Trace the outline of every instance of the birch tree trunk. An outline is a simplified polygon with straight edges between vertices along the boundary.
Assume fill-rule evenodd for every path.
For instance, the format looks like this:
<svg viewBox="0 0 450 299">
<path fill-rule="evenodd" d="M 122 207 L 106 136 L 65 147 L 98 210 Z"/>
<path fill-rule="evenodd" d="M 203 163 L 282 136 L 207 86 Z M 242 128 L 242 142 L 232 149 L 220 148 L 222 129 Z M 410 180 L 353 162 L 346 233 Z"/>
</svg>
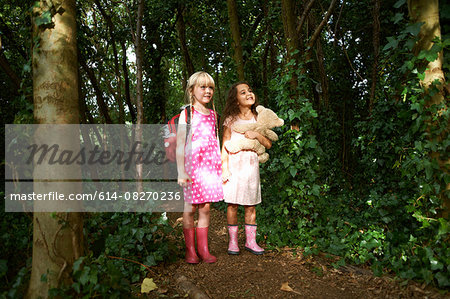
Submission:
<svg viewBox="0 0 450 299">
<path fill-rule="evenodd" d="M 137 144 L 136 151 L 141 153 L 142 149 L 142 126 L 144 121 L 143 100 L 143 79 L 142 46 L 142 26 L 144 6 L 145 3 L 144 0 L 140 0 L 138 7 L 136 30 L 135 42 L 136 60 L 137 71 L 136 96 L 137 118 L 136 125 L 136 130 L 135 141 Z M 137 192 L 143 192 L 142 176 L 143 177 L 143 163 L 136 163 L 136 170 Z"/>
<path fill-rule="evenodd" d="M 37 27 L 33 18 L 33 35 L 39 39 L 38 48 L 33 49 L 33 81 L 34 115 L 36 122 L 40 125 L 35 133 L 36 138 L 42 137 L 63 147 L 79 147 L 79 134 L 73 130 L 73 136 L 64 131 L 60 134 L 50 134 L 42 128 L 43 124 L 79 124 L 78 87 L 78 63 L 77 58 L 75 0 L 60 1 L 60 7 L 56 7 L 56 13 L 53 17 L 54 26 L 50 28 Z M 59 213 L 35 212 L 33 216 L 33 245 L 31 277 L 27 294 L 27 298 L 47 298 L 49 289 L 71 283 L 72 263 L 83 253 L 83 217 L 81 213 Z M 81 183 L 66 180 L 71 177 L 81 177 L 80 167 L 76 164 L 69 166 L 43 165 L 35 165 L 33 175 L 34 181 L 33 186 L 34 192 L 42 194 L 51 191 L 55 191 L 63 193 L 81 193 Z M 51 184 L 39 182 L 39 177 L 44 176 L 60 180 Z M 42 0 L 39 8 L 34 9 L 34 14 L 39 14 L 48 9 Z M 60 207 L 64 208 L 64 203 L 54 203 Z"/>
<path fill-rule="evenodd" d="M 436 37 L 441 38 L 441 33 L 439 17 L 439 0 L 408 0 L 408 6 L 410 17 L 413 22 L 423 22 L 419 35 L 419 40 L 414 49 L 416 55 L 422 50 L 430 50 L 434 43 L 433 40 Z M 445 101 L 443 89 L 445 82 L 445 78 L 442 66 L 443 64 L 443 50 L 438 55 L 437 59 L 428 63 L 425 73 L 425 78 L 421 82 L 421 84 L 430 98 L 427 104 L 430 106 L 434 104 L 440 104 Z M 450 161 L 450 160 L 442 160 L 438 152 L 434 152 L 430 155 L 437 160 L 443 171 L 447 171 Z M 444 209 L 442 216 L 445 218 L 449 216 L 450 206 L 450 199 L 445 196 L 445 190 L 441 193 L 443 200 Z M 436 86 L 440 92 L 430 92 L 430 89 L 435 81 L 439 82 L 440 84 Z M 437 136 L 437 141 L 442 143 L 442 136 Z M 450 183 L 448 183 L 446 187 L 446 191 L 450 190 Z M 442 111 L 438 111 L 438 115 L 435 116 L 438 119 Z M 443 132 L 448 134 L 448 129 Z M 432 122 L 429 126 L 433 126 Z"/>
</svg>

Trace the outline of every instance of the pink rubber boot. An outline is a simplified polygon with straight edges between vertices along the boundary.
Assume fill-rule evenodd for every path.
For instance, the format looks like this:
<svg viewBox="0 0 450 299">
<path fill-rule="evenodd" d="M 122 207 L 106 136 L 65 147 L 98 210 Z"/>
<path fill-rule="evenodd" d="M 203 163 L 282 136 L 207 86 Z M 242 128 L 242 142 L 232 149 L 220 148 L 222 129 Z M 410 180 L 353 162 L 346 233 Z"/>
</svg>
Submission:
<svg viewBox="0 0 450 299">
<path fill-rule="evenodd" d="M 195 229 L 193 228 L 184 228 L 183 230 L 185 241 L 186 249 L 186 253 L 185 260 L 187 263 L 196 264 L 200 261 L 196 253 L 195 248 Z"/>
<path fill-rule="evenodd" d="M 228 253 L 228 254 L 233 255 L 237 255 L 239 254 L 238 239 L 238 225 L 228 225 L 229 240 Z"/>
<path fill-rule="evenodd" d="M 257 225 L 247 224 L 245 226 L 246 238 L 245 249 L 257 255 L 261 255 L 264 253 L 264 249 L 259 246 L 256 242 L 256 233 Z"/>
<path fill-rule="evenodd" d="M 212 263 L 216 262 L 217 258 L 209 253 L 208 244 L 208 227 L 198 227 L 196 228 L 197 238 L 197 248 L 200 258 L 206 263 Z"/>
</svg>

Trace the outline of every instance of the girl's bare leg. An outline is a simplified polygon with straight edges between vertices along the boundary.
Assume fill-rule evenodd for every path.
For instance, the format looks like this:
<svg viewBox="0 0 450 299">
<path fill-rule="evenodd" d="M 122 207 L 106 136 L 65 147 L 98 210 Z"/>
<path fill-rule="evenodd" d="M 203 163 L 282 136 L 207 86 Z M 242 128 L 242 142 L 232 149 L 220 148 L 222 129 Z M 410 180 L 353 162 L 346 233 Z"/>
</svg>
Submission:
<svg viewBox="0 0 450 299">
<path fill-rule="evenodd" d="M 256 211 L 255 206 L 245 206 L 245 224 L 252 224 L 252 225 L 256 224 Z"/>
<path fill-rule="evenodd" d="M 238 205 L 236 204 L 228 204 L 227 209 L 227 221 L 228 225 L 237 225 L 238 221 L 237 222 L 237 217 Z"/>
<path fill-rule="evenodd" d="M 197 227 L 209 227 L 210 219 L 210 203 L 199 204 L 199 214 L 198 223 Z"/>
<path fill-rule="evenodd" d="M 183 215 L 183 228 L 190 229 L 190 228 L 194 228 L 194 217 L 196 209 L 196 205 L 188 204 L 190 203 L 185 203 Z"/>
</svg>

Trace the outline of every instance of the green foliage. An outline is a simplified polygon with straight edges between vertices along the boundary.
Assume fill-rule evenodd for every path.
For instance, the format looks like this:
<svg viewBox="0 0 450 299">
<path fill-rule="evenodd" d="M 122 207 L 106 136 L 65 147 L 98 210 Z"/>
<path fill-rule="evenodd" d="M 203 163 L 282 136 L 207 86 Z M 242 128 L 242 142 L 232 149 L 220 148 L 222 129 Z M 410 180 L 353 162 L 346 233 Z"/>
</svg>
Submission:
<svg viewBox="0 0 450 299">
<path fill-rule="evenodd" d="M 112 298 L 121 298 L 137 291 L 132 286 L 146 276 L 149 268 L 164 261 L 169 262 L 178 256 L 177 244 L 169 244 L 168 237 L 173 231 L 163 214 L 139 213 L 99 213 L 89 215 L 85 222 L 85 236 L 88 241 L 88 254 L 78 259 L 74 264 L 72 271 L 73 282 L 71 286 L 50 290 L 49 297 L 56 297 L 71 298 L 75 296 L 80 297 L 94 297 L 98 296 Z"/>
<path fill-rule="evenodd" d="M 308 61 L 303 64 L 287 61 L 280 1 L 238 1 L 246 79 L 259 94 L 261 103 L 274 109 L 287 123 L 276 131 L 280 138 L 269 151 L 271 158 L 261 168 L 263 204 L 257 207 L 260 238 L 264 238 L 269 247 L 302 246 L 306 255 L 324 251 L 341 256 L 335 267 L 351 263 L 369 265 L 377 276 L 392 271 L 402 278 L 418 280 L 445 288 L 449 288 L 449 221 L 441 217 L 443 192 L 450 179 L 435 157 L 448 162 L 449 125 L 448 98 L 441 104 L 429 105 L 429 98 L 439 90 L 437 84 L 425 95 L 419 81 L 424 79 L 426 65 L 449 47 L 450 4 L 440 0 L 440 16 L 443 35 L 430 49 L 414 53 L 422 24 L 409 24 L 406 0 L 387 0 L 381 8 L 381 50 L 374 99 L 369 99 L 372 67 L 374 61 L 373 40 L 367 16 L 372 13 L 372 1 L 346 1 L 344 9 L 337 10 L 327 25 L 320 40 L 329 94 L 328 107 L 314 88 L 319 81 L 318 62 L 322 56 L 315 47 Z M 209 71 L 216 81 L 215 103 L 220 113 L 228 88 L 236 79 L 225 1 L 202 0 L 195 2 L 165 1 L 146 1 L 144 23 L 144 109 L 147 122 L 159 122 L 176 113 L 183 100 L 183 84 L 188 76 L 176 29 L 179 4 L 184 5 L 182 12 L 186 25 L 187 46 L 195 69 Z M 158 214 L 87 214 L 85 231 L 88 252 L 76 262 L 72 271 L 74 283 L 66 288 L 52 290 L 50 295 L 65 297 L 122 297 L 134 292 L 133 284 L 142 279 L 147 270 L 140 263 L 150 267 L 177 257 L 178 251 L 168 239 L 173 231 Z M 119 99 L 125 102 L 125 69 L 128 73 L 129 95 L 133 102 L 136 81 L 133 38 L 136 2 L 111 5 L 110 1 L 100 0 L 100 5 L 111 18 L 114 29 L 110 29 L 98 6 L 91 1 L 77 2 L 79 60 L 83 59 L 94 75 L 114 123 L 119 121 Z M 4 2 L 0 9 L 2 40 L 3 54 L 21 81 L 19 89 L 4 72 L 0 73 L 1 90 L 14 91 L 2 93 L 4 123 L 33 123 L 31 49 L 39 42 L 31 37 L 31 14 L 41 29 L 52 28 L 54 15 L 60 12 L 56 1 L 45 1 L 49 5 L 39 10 L 34 1 Z M 27 215 L 0 212 L 3 250 L 0 259 L 1 297 L 23 297 L 30 271 L 31 241 L 31 220 Z M 90 122 L 101 123 L 103 119 L 96 100 L 97 95 L 86 69 L 80 68 L 81 94 Z M 308 21 L 308 26 L 299 29 L 304 43 L 315 28 L 313 22 Z M 444 55 L 443 69 L 448 83 L 450 71 L 449 55 Z M 125 121 L 133 121 L 125 106 Z M 291 83 L 293 77 L 299 80 L 294 91 Z M 313 13 L 321 10 L 313 6 Z"/>
<path fill-rule="evenodd" d="M 23 297 L 25 293 L 30 273 L 31 255 L 32 233 L 31 217 L 25 214 L 7 213 L 0 211 L 0 244 L 3 244 L 0 259 L 0 279 L 1 283 L 0 292 L 0 297 L 13 298 Z M 3 199 L 5 194 L 2 191 L 0 194 Z M 0 201 L 2 206 L 4 206 L 4 199 Z"/>
<path fill-rule="evenodd" d="M 412 51 L 422 24 L 404 24 L 403 13 L 392 16 L 395 23 L 404 25 L 394 36 L 388 37 L 381 59 L 385 76 L 379 77 L 379 91 L 369 118 L 359 106 L 367 101 L 344 99 L 345 107 L 356 113 L 349 115 L 345 114 L 345 122 L 342 121 L 342 99 L 330 99 L 333 111 L 312 109 L 312 100 L 302 96 L 292 97 L 288 83 L 295 71 L 300 78 L 297 94 L 306 94 L 310 76 L 298 71 L 306 67 L 289 62 L 290 70 L 278 72 L 270 87 L 281 116 L 289 123 L 299 124 L 299 132 L 282 127 L 279 141 L 274 144 L 270 152 L 271 157 L 261 171 L 263 202 L 257 213 L 262 235 L 270 247 L 299 245 L 303 247 L 306 254 L 314 254 L 320 250 L 343 257 L 335 266 L 341 266 L 348 262 L 370 265 L 375 275 L 393 271 L 401 278 L 418 280 L 448 289 L 450 272 L 449 221 L 440 216 L 442 209 L 442 199 L 450 194 L 443 192 L 450 180 L 447 172 L 439 164 L 436 157 L 447 162 L 449 141 L 448 129 L 449 115 L 446 102 L 429 106 L 430 97 L 439 89 L 433 86 L 427 95 L 418 82 L 423 79 L 426 62 L 435 60 L 439 51 L 448 48 L 449 39 L 437 40 L 431 49 L 414 55 Z M 338 84 L 340 77 L 333 73 L 335 94 L 353 93 L 345 84 Z M 401 7 L 404 1 L 399 1 L 397 5 Z M 344 142 L 347 149 L 340 148 Z M 368 97 L 363 92 L 360 97 Z"/>
</svg>

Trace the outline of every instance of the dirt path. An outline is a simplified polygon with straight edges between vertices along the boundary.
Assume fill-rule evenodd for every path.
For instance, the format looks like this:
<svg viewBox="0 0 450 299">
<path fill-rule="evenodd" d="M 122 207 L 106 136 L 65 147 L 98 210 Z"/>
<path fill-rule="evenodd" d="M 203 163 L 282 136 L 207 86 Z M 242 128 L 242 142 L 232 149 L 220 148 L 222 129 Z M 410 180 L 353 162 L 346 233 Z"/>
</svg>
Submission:
<svg viewBox="0 0 450 299">
<path fill-rule="evenodd" d="M 243 229 L 240 225 L 239 240 L 241 254 L 237 256 L 231 256 L 227 254 L 227 241 L 226 218 L 222 211 L 212 210 L 210 232 L 210 250 L 218 259 L 215 264 L 208 264 L 202 263 L 195 265 L 186 264 L 181 258 L 175 263 L 162 267 L 157 270 L 158 275 L 155 279 L 159 289 L 148 295 L 149 298 L 164 298 L 184 297 L 186 293 L 175 280 L 181 276 L 186 277 L 188 282 L 196 286 L 211 298 L 361 298 L 446 298 L 445 294 L 440 294 L 437 290 L 414 283 L 403 286 L 391 277 L 374 277 L 370 270 L 349 266 L 337 269 L 331 266 L 333 260 L 325 258 L 325 256 L 303 257 L 300 252 L 294 254 L 292 249 L 285 249 L 279 252 L 270 251 L 260 257 L 243 250 L 245 239 Z M 182 230 L 181 224 L 177 224 L 176 229 Z M 178 214 L 170 218 L 182 217 Z"/>
</svg>

